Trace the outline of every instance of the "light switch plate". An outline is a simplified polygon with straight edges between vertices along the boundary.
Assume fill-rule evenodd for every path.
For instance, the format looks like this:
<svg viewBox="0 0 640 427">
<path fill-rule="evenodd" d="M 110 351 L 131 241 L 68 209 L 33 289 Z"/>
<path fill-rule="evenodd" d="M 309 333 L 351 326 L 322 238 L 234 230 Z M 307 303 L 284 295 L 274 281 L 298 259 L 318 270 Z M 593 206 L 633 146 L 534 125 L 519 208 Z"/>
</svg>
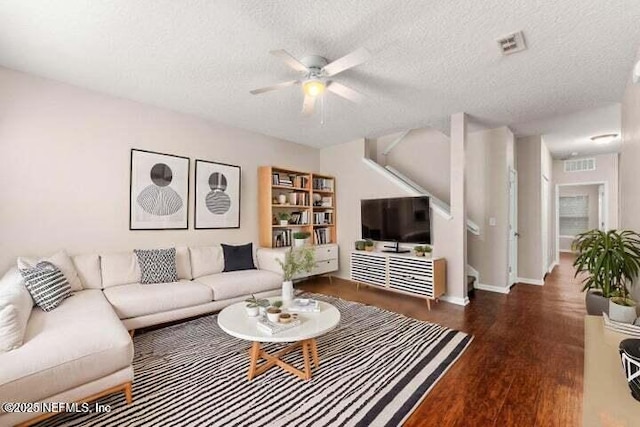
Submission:
<svg viewBox="0 0 640 427">
<path fill-rule="evenodd" d="M 490 217 L 489 220 L 489 225 L 492 226 L 496 226 L 496 218 L 494 217 Z"/>
</svg>

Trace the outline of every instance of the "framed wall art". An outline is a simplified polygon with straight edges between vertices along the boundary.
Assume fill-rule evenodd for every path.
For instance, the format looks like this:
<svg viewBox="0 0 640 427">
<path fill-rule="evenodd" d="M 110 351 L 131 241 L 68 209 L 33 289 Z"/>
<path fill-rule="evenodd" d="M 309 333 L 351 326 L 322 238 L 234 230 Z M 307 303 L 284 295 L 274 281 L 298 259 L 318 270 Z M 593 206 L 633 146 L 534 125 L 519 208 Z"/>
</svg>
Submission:
<svg viewBox="0 0 640 427">
<path fill-rule="evenodd" d="M 201 160 L 195 160 L 195 229 L 213 229 L 240 228 L 241 173 L 241 169 L 239 166 Z"/>
<path fill-rule="evenodd" d="M 190 163 L 189 158 L 179 156 L 136 149 L 131 149 L 130 183 L 130 230 L 147 230 L 188 229 L 188 222 L 189 167 Z"/>
</svg>

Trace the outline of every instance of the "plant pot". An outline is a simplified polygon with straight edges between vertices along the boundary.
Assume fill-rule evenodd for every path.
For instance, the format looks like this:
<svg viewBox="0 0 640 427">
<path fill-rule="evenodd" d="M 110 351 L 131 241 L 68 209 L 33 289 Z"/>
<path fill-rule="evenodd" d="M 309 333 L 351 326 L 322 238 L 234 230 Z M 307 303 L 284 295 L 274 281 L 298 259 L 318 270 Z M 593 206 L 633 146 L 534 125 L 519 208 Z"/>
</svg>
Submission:
<svg viewBox="0 0 640 427">
<path fill-rule="evenodd" d="M 287 196 L 284 194 L 280 194 L 278 197 L 278 202 L 283 205 L 287 203 Z"/>
<path fill-rule="evenodd" d="M 280 220 L 279 223 L 280 226 L 286 226 L 288 225 L 288 221 L 286 220 Z"/>
<path fill-rule="evenodd" d="M 248 307 L 250 306 L 245 306 L 245 309 L 249 317 L 256 317 L 260 314 L 259 309 L 260 308 L 256 306 Z"/>
<path fill-rule="evenodd" d="M 294 293 L 293 282 L 291 281 L 284 281 L 282 284 L 282 298 L 283 306 L 285 307 L 289 305 L 292 301 L 294 297 Z"/>
<path fill-rule="evenodd" d="M 369 252 L 370 252 L 374 251 L 374 246 L 365 246 L 365 250 Z"/>
<path fill-rule="evenodd" d="M 364 250 L 365 248 L 364 242 L 355 241 L 355 249 L 358 250 Z"/>
<path fill-rule="evenodd" d="M 306 245 L 307 239 L 293 239 L 294 247 L 302 247 Z"/>
<path fill-rule="evenodd" d="M 604 297 L 600 291 L 595 291 L 589 290 L 585 295 L 585 301 L 587 313 L 590 315 L 594 315 L 601 316 L 603 312 L 609 315 L 609 299 Z"/>
<path fill-rule="evenodd" d="M 425 253 L 423 252 L 418 252 L 414 251 L 414 255 L 418 257 L 424 257 L 425 255 Z"/>
<path fill-rule="evenodd" d="M 274 322 L 278 322 L 281 311 L 280 309 L 276 309 L 272 307 L 268 309 L 266 313 L 268 320 Z"/>
<path fill-rule="evenodd" d="M 635 302 L 628 298 L 624 298 L 617 297 L 609 299 L 609 316 L 612 320 L 624 323 L 633 324 L 637 317 L 637 307 Z M 629 305 L 622 305 L 623 301 L 624 302 Z"/>
</svg>

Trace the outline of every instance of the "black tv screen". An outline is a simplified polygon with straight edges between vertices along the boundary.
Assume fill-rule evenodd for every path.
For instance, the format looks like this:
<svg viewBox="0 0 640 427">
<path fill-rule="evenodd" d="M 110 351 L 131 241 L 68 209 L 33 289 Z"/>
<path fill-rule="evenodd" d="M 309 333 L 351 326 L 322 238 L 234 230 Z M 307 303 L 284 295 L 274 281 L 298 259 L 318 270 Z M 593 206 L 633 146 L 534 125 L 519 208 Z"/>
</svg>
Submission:
<svg viewBox="0 0 640 427">
<path fill-rule="evenodd" d="M 361 200 L 361 210 L 362 238 L 380 241 L 395 241 L 407 243 L 426 244 L 431 244 L 431 230 L 429 197 L 408 197 L 404 198 L 394 198 Z"/>
</svg>

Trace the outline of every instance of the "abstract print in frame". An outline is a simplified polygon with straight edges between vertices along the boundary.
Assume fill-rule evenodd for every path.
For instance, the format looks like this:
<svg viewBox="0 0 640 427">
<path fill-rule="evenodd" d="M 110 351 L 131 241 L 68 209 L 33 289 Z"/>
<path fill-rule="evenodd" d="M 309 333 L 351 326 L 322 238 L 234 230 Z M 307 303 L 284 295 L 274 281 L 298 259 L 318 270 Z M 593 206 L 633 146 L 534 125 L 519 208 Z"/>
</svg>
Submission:
<svg viewBox="0 0 640 427">
<path fill-rule="evenodd" d="M 195 160 L 195 229 L 213 229 L 240 228 L 241 170 L 239 166 L 201 160 Z"/>
<path fill-rule="evenodd" d="M 136 149 L 131 149 L 130 187 L 130 230 L 151 230 L 188 229 L 189 158 L 185 157 Z"/>
</svg>

